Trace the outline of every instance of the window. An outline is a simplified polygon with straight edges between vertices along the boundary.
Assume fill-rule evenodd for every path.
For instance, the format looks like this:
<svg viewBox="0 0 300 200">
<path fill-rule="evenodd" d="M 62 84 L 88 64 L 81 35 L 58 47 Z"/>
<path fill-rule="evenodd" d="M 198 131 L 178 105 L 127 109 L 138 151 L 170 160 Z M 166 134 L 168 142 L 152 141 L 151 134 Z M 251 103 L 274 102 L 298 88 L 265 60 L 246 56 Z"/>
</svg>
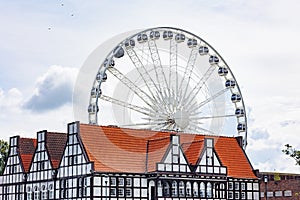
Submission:
<svg viewBox="0 0 300 200">
<path fill-rule="evenodd" d="M 126 186 L 131 186 L 132 184 L 131 178 L 126 178 Z"/>
<path fill-rule="evenodd" d="M 47 199 L 47 190 L 45 185 L 42 185 L 41 190 L 42 190 L 41 193 L 42 191 L 41 198 L 42 200 L 45 199 Z"/>
<path fill-rule="evenodd" d="M 124 178 L 119 178 L 118 181 L 119 179 L 119 184 L 117 185 L 121 186 L 124 186 Z"/>
<path fill-rule="evenodd" d="M 40 196 L 39 198 L 40 195 L 40 192 L 39 191 L 35 191 L 34 194 L 34 200 L 40 200 Z"/>
<path fill-rule="evenodd" d="M 69 156 L 68 159 L 68 164 L 71 165 L 78 164 L 78 157 L 75 155 L 76 156 L 72 155 L 74 156 Z"/>
<path fill-rule="evenodd" d="M 117 196 L 116 195 L 116 188 L 111 188 L 110 191 L 110 195 L 113 197 Z"/>
<path fill-rule="evenodd" d="M 42 192 L 42 200 L 45 199 L 47 199 L 47 190 L 43 191 Z"/>
<path fill-rule="evenodd" d="M 194 182 L 193 185 L 193 195 L 194 197 L 198 197 L 198 186 L 197 182 Z"/>
<path fill-rule="evenodd" d="M 186 195 L 187 197 L 191 197 L 191 183 L 189 182 L 187 182 L 186 187 Z"/>
<path fill-rule="evenodd" d="M 245 192 L 242 192 L 241 195 L 241 199 L 245 199 Z"/>
<path fill-rule="evenodd" d="M 239 190 L 239 182 L 235 182 L 235 190 Z"/>
<path fill-rule="evenodd" d="M 239 192 L 235 192 L 235 199 L 239 199 Z"/>
<path fill-rule="evenodd" d="M 241 190 L 245 190 L 245 183 L 241 183 Z"/>
<path fill-rule="evenodd" d="M 180 181 L 179 184 L 179 195 L 180 197 L 184 197 L 185 195 L 185 186 L 183 181 Z"/>
<path fill-rule="evenodd" d="M 15 170 L 14 166 L 10 166 L 9 168 L 10 170 L 9 169 L 10 173 L 9 171 L 10 174 L 14 174 Z"/>
<path fill-rule="evenodd" d="M 212 198 L 212 186 L 210 182 L 207 183 L 206 193 L 207 191 L 207 196 L 208 198 Z"/>
<path fill-rule="evenodd" d="M 78 177 L 77 191 L 77 197 L 82 197 L 83 195 L 83 179 L 81 176 L 79 179 Z"/>
<path fill-rule="evenodd" d="M 170 187 L 168 182 L 165 182 L 164 185 L 164 195 L 165 197 L 169 197 L 170 196 L 170 192 L 168 191 L 170 191 Z"/>
<path fill-rule="evenodd" d="M 157 184 L 158 190 L 157 188 L 158 196 L 160 196 L 160 198 L 163 194 L 163 190 L 161 181 L 158 181 Z"/>
<path fill-rule="evenodd" d="M 205 185 L 202 181 L 200 184 L 200 197 L 205 197 Z"/>
<path fill-rule="evenodd" d="M 131 197 L 132 195 L 132 190 L 128 188 L 126 190 L 126 197 Z"/>
<path fill-rule="evenodd" d="M 228 188 L 229 190 L 233 190 L 233 183 L 231 182 L 228 183 Z"/>
<path fill-rule="evenodd" d="M 177 197 L 178 193 L 177 195 L 177 183 L 178 182 L 174 181 L 172 183 L 172 197 Z"/>
<path fill-rule="evenodd" d="M 32 192 L 27 192 L 27 200 L 32 200 Z"/>
<path fill-rule="evenodd" d="M 173 163 L 179 163 L 179 159 L 178 155 L 173 155 Z"/>
<path fill-rule="evenodd" d="M 112 178 L 114 177 L 110 178 L 110 185 L 112 186 L 116 186 L 116 178 Z"/>
<path fill-rule="evenodd" d="M 228 194 L 228 198 L 231 199 L 233 199 L 233 192 L 230 191 Z"/>
<path fill-rule="evenodd" d="M 54 191 L 53 190 L 49 190 L 49 199 L 54 199 Z"/>
<path fill-rule="evenodd" d="M 118 196 L 120 197 L 124 197 L 124 189 L 123 188 L 119 188 L 118 191 Z"/>
<path fill-rule="evenodd" d="M 60 198 L 68 198 L 68 189 L 67 191 L 68 185 L 68 181 L 63 179 L 63 180 L 60 181 Z"/>
</svg>

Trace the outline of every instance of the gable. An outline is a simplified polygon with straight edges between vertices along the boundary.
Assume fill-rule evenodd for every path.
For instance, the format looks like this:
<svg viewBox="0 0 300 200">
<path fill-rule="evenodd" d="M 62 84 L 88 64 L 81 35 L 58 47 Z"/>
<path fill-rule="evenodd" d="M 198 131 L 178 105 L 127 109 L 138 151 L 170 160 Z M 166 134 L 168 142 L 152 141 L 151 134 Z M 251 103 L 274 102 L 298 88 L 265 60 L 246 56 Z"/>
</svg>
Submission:
<svg viewBox="0 0 300 200">
<path fill-rule="evenodd" d="M 32 139 L 26 138 L 20 138 L 19 136 L 15 136 L 10 138 L 10 147 L 8 157 L 3 174 L 1 182 L 4 183 L 8 183 L 23 182 L 24 180 L 24 175 L 26 171 L 24 168 L 21 157 L 22 155 L 21 153 L 28 153 L 23 155 L 29 155 L 27 156 L 29 157 L 25 159 L 30 162 L 32 158 L 32 154 L 30 153 L 35 150 L 30 148 L 34 146 L 28 146 L 28 147 L 24 149 L 22 143 L 28 143 L 32 142 Z"/>
<path fill-rule="evenodd" d="M 198 164 L 196 170 L 197 173 L 206 174 L 204 173 L 213 174 L 219 174 L 226 175 L 226 167 L 222 166 L 218 156 L 214 149 L 214 139 L 212 138 L 205 138 L 205 147 L 199 159 Z"/>
<path fill-rule="evenodd" d="M 54 168 L 58 168 L 58 166 L 63 155 L 67 139 L 67 134 L 63 133 L 58 133 L 48 132 L 47 135 L 46 141 L 46 145 L 47 151 L 49 155 L 51 163 L 53 167 Z"/>
<path fill-rule="evenodd" d="M 190 169 L 186 158 L 180 144 L 180 139 L 178 135 L 172 135 L 171 138 L 171 142 L 161 162 L 157 163 L 157 170 L 159 171 L 178 172 L 190 172 Z"/>
<path fill-rule="evenodd" d="M 79 124 L 80 123 L 76 122 L 68 125 L 68 132 L 66 145 L 64 149 L 63 155 L 61 161 L 59 165 L 58 173 L 58 177 L 77 176 L 77 175 L 88 174 L 92 173 L 92 169 L 93 169 L 92 163 L 90 163 L 87 157 L 81 140 L 79 136 Z M 74 166 L 78 166 L 74 168 L 77 170 L 73 170 Z"/>
<path fill-rule="evenodd" d="M 37 133 L 37 145 L 34 156 L 33 157 L 29 172 L 27 178 L 28 181 L 43 180 L 51 179 L 53 174 L 52 173 L 52 167 L 49 156 L 46 146 L 46 139 L 47 131 L 42 131 Z"/>
<path fill-rule="evenodd" d="M 28 172 L 30 167 L 33 156 L 34 155 L 37 144 L 37 139 L 27 138 L 20 138 L 19 141 L 19 153 L 23 167 L 23 168 L 25 172 Z"/>
</svg>

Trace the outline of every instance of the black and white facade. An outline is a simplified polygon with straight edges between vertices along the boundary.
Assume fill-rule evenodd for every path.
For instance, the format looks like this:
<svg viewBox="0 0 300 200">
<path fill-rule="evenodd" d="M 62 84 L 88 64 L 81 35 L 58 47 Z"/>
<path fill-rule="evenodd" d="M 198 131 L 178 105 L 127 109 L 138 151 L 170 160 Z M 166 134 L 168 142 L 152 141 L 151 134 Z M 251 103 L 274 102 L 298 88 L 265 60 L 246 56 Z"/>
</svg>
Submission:
<svg viewBox="0 0 300 200">
<path fill-rule="evenodd" d="M 24 169 L 21 158 L 20 145 L 20 136 L 10 138 L 10 150 L 4 173 L 1 177 L 0 188 L 0 200 L 19 199 L 29 200 L 62 199 L 125 200 L 141 199 L 146 200 L 166 200 L 219 199 L 259 199 L 259 181 L 249 161 L 235 138 L 221 138 L 217 139 L 213 137 L 204 136 L 187 147 L 181 142 L 183 135 L 164 133 L 168 140 L 163 153 L 151 154 L 147 152 L 151 148 L 157 148 L 162 145 L 158 143 L 151 147 L 148 139 L 145 143 L 145 152 L 140 154 L 143 159 L 137 163 L 145 167 L 135 172 L 128 170 L 121 171 L 113 169 L 100 160 L 106 154 L 92 151 L 91 144 L 99 144 L 99 148 L 109 144 L 103 143 L 101 147 L 101 141 L 96 141 L 97 134 L 89 135 L 95 130 L 96 125 L 85 125 L 75 122 L 68 125 L 68 134 L 55 134 L 44 131 L 38 132 L 35 148 L 28 171 Z M 222 148 L 231 148 L 232 144 L 236 145 L 233 149 L 241 148 L 236 154 L 243 155 L 235 160 L 235 164 L 224 164 L 232 162 L 225 153 Z M 230 169 L 234 166 L 244 166 L 243 159 L 247 164 L 247 169 L 239 169 L 244 176 L 239 177 L 236 169 Z M 50 144 L 55 146 L 56 143 L 64 148 L 59 152 L 55 151 L 55 147 L 49 147 Z M 117 139 L 111 139 L 112 143 L 117 142 L 125 144 L 121 137 L 114 137 Z M 114 127 L 107 129 L 113 132 L 121 131 Z M 123 164 L 130 168 L 130 160 Z M 114 160 L 122 159 L 117 154 Z M 129 145 L 136 145 L 127 139 Z M 132 163 L 139 159 L 132 157 Z M 228 140 L 231 144 L 223 144 Z M 48 141 L 51 135 L 52 143 Z M 155 137 L 152 141 L 160 139 Z M 80 129 L 82 125 L 86 129 Z M 65 137 L 63 141 L 58 140 Z"/>
</svg>

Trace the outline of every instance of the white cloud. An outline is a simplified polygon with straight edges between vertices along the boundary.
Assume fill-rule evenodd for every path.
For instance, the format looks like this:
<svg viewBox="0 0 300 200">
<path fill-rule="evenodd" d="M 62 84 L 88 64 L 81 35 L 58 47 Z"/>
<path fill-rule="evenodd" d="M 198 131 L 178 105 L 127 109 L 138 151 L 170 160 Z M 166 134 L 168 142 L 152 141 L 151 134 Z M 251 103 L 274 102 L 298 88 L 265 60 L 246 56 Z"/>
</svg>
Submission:
<svg viewBox="0 0 300 200">
<path fill-rule="evenodd" d="M 0 87 L 0 108 L 1 112 L 0 114 L 0 118 L 9 117 L 5 114 L 8 112 L 14 112 L 18 113 L 20 111 L 19 108 L 22 102 L 23 96 L 21 92 L 17 88 L 13 88 L 6 92 L 2 89 Z"/>
<path fill-rule="evenodd" d="M 77 74 L 77 69 L 73 68 L 58 66 L 51 66 L 48 71 L 37 79 L 36 84 L 37 82 L 36 88 L 29 100 L 25 100 L 24 94 L 16 88 L 13 88 L 6 91 L 0 88 L 0 107 L 1 111 L 0 116 L 0 131 L 1 137 L 8 141 L 8 137 L 15 135 L 20 135 L 23 137 L 35 137 L 35 132 L 49 128 L 52 131 L 66 132 L 66 125 L 73 120 L 72 94 L 74 82 Z M 24 109 L 29 108 L 31 109 Z"/>
<path fill-rule="evenodd" d="M 24 108 L 37 112 L 42 112 L 48 110 L 54 109 L 63 105 L 67 103 L 71 103 L 72 99 L 73 87 L 78 71 L 76 68 L 72 68 L 57 66 L 51 66 L 47 72 L 40 77 L 39 77 L 37 81 L 36 86 L 34 93 L 30 98 L 30 99 L 25 102 Z"/>
</svg>

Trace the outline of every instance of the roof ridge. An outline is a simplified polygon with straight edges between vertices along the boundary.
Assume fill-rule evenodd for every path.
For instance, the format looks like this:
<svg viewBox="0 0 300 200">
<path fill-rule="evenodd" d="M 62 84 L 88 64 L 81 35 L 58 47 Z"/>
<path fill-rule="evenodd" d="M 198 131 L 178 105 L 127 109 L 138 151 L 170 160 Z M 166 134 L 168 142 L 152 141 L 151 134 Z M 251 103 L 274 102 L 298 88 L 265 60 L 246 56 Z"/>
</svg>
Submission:
<svg viewBox="0 0 300 200">
<path fill-rule="evenodd" d="M 183 134 L 190 135 L 198 135 L 202 136 L 217 137 L 232 138 L 236 138 L 235 136 L 219 135 L 195 133 L 181 132 L 176 131 L 156 130 L 146 129 L 130 128 L 122 127 L 115 125 L 100 125 L 92 124 L 80 123 L 80 125 L 85 125 L 93 127 L 110 128 L 120 129 L 124 129 L 134 131 L 146 131 L 151 132 L 168 133 L 175 133 L 181 135 L 185 135 Z"/>
<path fill-rule="evenodd" d="M 68 133 L 60 132 L 47 132 L 49 135 L 49 133 L 52 134 L 62 134 L 66 135 Z"/>
</svg>

